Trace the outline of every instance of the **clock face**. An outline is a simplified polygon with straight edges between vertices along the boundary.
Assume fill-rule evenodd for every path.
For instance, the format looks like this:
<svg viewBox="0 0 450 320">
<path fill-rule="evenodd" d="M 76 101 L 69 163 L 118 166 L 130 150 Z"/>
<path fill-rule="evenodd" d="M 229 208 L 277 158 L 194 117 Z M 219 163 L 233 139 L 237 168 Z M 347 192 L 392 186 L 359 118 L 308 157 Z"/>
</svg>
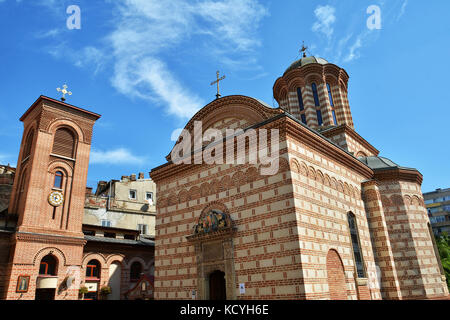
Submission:
<svg viewBox="0 0 450 320">
<path fill-rule="evenodd" d="M 63 192 L 55 191 L 49 195 L 49 202 L 52 206 L 57 207 L 61 206 L 64 202 L 64 195 L 61 193 Z"/>
</svg>

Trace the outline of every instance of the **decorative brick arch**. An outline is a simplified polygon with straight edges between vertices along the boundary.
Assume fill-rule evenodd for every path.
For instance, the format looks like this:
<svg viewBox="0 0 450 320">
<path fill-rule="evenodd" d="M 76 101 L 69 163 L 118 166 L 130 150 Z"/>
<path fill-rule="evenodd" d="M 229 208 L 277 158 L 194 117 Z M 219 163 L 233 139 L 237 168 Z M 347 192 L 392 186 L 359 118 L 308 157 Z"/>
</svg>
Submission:
<svg viewBox="0 0 450 320">
<path fill-rule="evenodd" d="M 73 169 L 67 162 L 57 159 L 59 160 L 56 160 L 52 161 L 48 167 L 48 172 L 50 173 L 54 173 L 58 170 L 63 170 L 66 176 L 67 177 L 71 178 L 73 173 Z"/>
<path fill-rule="evenodd" d="M 62 250 L 59 249 L 54 247 L 47 247 L 49 248 L 44 248 L 38 251 L 36 255 L 34 256 L 33 261 L 33 265 L 38 268 L 39 268 L 39 264 L 40 262 L 45 256 L 49 255 L 53 255 L 57 259 L 58 265 L 59 266 L 66 266 L 66 258 Z"/>
<path fill-rule="evenodd" d="M 134 262 L 138 262 L 141 263 L 142 267 L 143 271 L 144 270 L 147 264 L 143 258 L 138 256 L 133 256 L 128 262 L 124 261 L 124 264 L 125 268 L 130 269 L 132 265 Z"/>
<path fill-rule="evenodd" d="M 49 124 L 47 130 L 49 132 L 53 134 L 54 135 L 59 128 L 67 128 L 73 131 L 74 132 L 76 141 L 81 141 L 86 142 L 85 139 L 85 135 L 83 131 L 78 124 L 69 119 L 57 119 Z"/>
<path fill-rule="evenodd" d="M 94 260 L 95 260 L 99 261 L 101 268 L 106 268 L 107 264 L 107 261 L 104 255 L 96 253 L 90 253 L 92 254 L 87 254 L 87 255 L 83 257 L 82 264 L 82 268 L 85 269 L 89 261 Z"/>
<path fill-rule="evenodd" d="M 107 257 L 106 262 L 106 266 L 109 268 L 113 263 L 118 262 L 123 266 L 125 266 L 124 261 L 124 255 L 116 254 L 115 254 Z"/>
<path fill-rule="evenodd" d="M 334 249 L 330 249 L 327 255 L 327 259 L 326 263 L 327 267 L 327 275 L 329 288 L 330 298 L 332 300 L 346 300 L 348 299 L 347 295 L 346 282 L 344 268 L 343 264 L 338 252 Z"/>
</svg>

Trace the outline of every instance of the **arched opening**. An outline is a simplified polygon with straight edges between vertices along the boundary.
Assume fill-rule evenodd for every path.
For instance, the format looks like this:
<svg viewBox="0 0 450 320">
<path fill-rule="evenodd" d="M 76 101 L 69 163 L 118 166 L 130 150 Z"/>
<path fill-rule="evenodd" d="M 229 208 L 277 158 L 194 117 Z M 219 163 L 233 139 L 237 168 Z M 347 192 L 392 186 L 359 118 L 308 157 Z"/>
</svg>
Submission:
<svg viewBox="0 0 450 320">
<path fill-rule="evenodd" d="M 52 153 L 58 155 L 66 157 L 71 158 L 71 159 L 75 157 L 75 136 L 73 132 L 67 128 L 59 128 L 56 132 L 54 138 Z"/>
<path fill-rule="evenodd" d="M 100 264 L 98 260 L 90 260 L 86 267 L 86 277 L 87 279 L 96 280 L 100 279 Z"/>
<path fill-rule="evenodd" d="M 88 293 L 84 295 L 84 300 L 97 300 L 99 295 L 101 272 L 101 265 L 98 260 L 92 259 L 94 260 L 90 260 L 86 266 L 85 284 L 88 289 Z"/>
<path fill-rule="evenodd" d="M 64 175 L 62 171 L 57 171 L 55 174 L 54 183 L 53 187 L 57 189 L 62 189 L 63 183 L 63 179 Z"/>
<path fill-rule="evenodd" d="M 110 265 L 109 270 L 109 278 L 108 285 L 111 289 L 111 293 L 112 294 L 108 295 L 108 300 L 120 300 L 121 294 L 121 278 L 122 268 L 120 262 L 115 262 Z"/>
<path fill-rule="evenodd" d="M 334 250 L 330 250 L 327 255 L 327 274 L 330 296 L 330 300 L 347 300 L 346 285 L 344 267 L 341 259 L 338 253 Z"/>
<path fill-rule="evenodd" d="M 58 270 L 58 262 L 55 256 L 49 254 L 42 259 L 39 266 L 39 276 L 37 280 L 36 287 L 35 300 L 54 300 L 55 298 L 57 284 L 58 280 L 57 276 Z"/>
<path fill-rule="evenodd" d="M 141 277 L 143 269 L 142 265 L 140 262 L 136 261 L 131 265 L 130 270 L 130 281 L 135 282 L 139 281 Z"/>
<path fill-rule="evenodd" d="M 215 271 L 210 274 L 209 279 L 209 294 L 210 300 L 226 300 L 226 286 L 225 273 L 221 271 Z"/>
<path fill-rule="evenodd" d="M 34 135 L 34 130 L 31 130 L 28 134 L 27 138 L 26 139 L 23 156 L 22 157 L 23 161 L 27 159 L 30 155 L 31 154 L 32 146 Z"/>
<path fill-rule="evenodd" d="M 39 275 L 42 276 L 56 276 L 57 274 L 57 259 L 52 255 L 46 255 L 41 261 L 39 271 Z"/>
</svg>

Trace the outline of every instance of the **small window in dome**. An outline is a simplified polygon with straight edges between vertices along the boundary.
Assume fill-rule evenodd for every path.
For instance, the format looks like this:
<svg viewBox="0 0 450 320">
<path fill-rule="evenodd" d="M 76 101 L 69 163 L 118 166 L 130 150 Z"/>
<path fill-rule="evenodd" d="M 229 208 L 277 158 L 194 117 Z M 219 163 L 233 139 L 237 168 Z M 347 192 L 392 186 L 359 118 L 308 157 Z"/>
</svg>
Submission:
<svg viewBox="0 0 450 320">
<path fill-rule="evenodd" d="M 321 110 L 317 110 L 317 118 L 319 126 L 322 126 L 323 122 Z"/>
<path fill-rule="evenodd" d="M 300 111 L 304 111 L 304 105 L 303 101 L 301 88 L 297 88 L 297 92 L 299 104 Z"/>
<path fill-rule="evenodd" d="M 320 106 L 319 96 L 318 95 L 317 86 L 314 82 L 312 85 L 312 89 L 315 103 L 315 106 Z"/>
<path fill-rule="evenodd" d="M 306 117 L 305 113 L 304 115 L 303 113 L 301 116 L 301 121 L 305 124 L 307 124 Z"/>
</svg>

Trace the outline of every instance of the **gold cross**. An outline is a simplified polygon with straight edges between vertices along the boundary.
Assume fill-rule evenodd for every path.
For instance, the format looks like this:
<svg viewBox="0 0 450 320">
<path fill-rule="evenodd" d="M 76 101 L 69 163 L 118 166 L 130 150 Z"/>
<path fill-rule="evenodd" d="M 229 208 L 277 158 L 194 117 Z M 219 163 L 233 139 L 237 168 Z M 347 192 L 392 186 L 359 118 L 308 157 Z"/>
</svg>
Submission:
<svg viewBox="0 0 450 320">
<path fill-rule="evenodd" d="M 64 103 L 65 99 L 66 101 L 65 96 L 66 94 L 70 96 L 72 95 L 72 92 L 68 91 L 67 90 L 68 87 L 65 83 L 63 86 L 63 89 L 59 88 L 57 88 L 57 91 L 62 93 L 63 95 L 61 99 Z"/>
<path fill-rule="evenodd" d="M 302 47 L 300 51 L 300 52 L 304 58 L 305 56 L 306 58 L 306 51 L 308 48 L 308 47 L 304 45 L 304 40 L 302 46 Z"/>
<path fill-rule="evenodd" d="M 224 76 L 220 78 L 220 71 L 217 71 L 217 80 L 211 83 L 211 86 L 217 84 L 217 90 L 216 99 L 219 99 L 221 97 L 219 87 L 219 82 L 225 79 L 226 78 L 225 74 Z"/>
</svg>

